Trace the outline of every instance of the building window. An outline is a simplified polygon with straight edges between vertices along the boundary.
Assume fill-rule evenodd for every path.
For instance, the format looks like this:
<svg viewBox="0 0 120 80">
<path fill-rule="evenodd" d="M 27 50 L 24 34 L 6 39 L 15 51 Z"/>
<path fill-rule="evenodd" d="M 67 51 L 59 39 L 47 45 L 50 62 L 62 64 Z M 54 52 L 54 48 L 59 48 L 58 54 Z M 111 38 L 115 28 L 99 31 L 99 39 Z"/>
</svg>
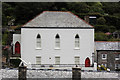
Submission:
<svg viewBox="0 0 120 80">
<path fill-rule="evenodd" d="M 115 60 L 120 60 L 120 54 L 115 54 Z"/>
<path fill-rule="evenodd" d="M 102 54 L 102 59 L 107 59 L 107 54 Z"/>
<path fill-rule="evenodd" d="M 75 58 L 75 64 L 80 64 L 80 58 L 81 57 L 77 56 Z"/>
<path fill-rule="evenodd" d="M 115 64 L 115 69 L 119 69 L 119 64 Z"/>
<path fill-rule="evenodd" d="M 38 56 L 36 58 L 36 64 L 41 64 L 41 58 L 42 57 Z"/>
<path fill-rule="evenodd" d="M 78 48 L 79 50 L 80 45 L 79 36 L 78 33 L 75 37 L 75 48 Z"/>
<path fill-rule="evenodd" d="M 15 54 L 20 54 L 20 43 L 17 41 L 15 44 Z"/>
<path fill-rule="evenodd" d="M 60 64 L 60 57 L 55 57 L 55 64 Z"/>
<path fill-rule="evenodd" d="M 59 50 L 60 46 L 60 36 L 57 34 L 55 37 L 55 48 L 58 48 Z"/>
<path fill-rule="evenodd" d="M 41 38 L 40 34 L 37 35 L 36 44 L 36 48 L 39 49 L 41 48 Z"/>
</svg>

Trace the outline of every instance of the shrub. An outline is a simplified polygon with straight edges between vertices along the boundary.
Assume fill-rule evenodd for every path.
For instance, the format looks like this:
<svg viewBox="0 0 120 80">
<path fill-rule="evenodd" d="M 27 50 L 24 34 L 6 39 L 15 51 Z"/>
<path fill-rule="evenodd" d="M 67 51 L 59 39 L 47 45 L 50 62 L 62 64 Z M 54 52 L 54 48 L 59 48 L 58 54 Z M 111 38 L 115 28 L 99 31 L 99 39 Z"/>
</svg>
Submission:
<svg viewBox="0 0 120 80">
<path fill-rule="evenodd" d="M 108 41 L 108 36 L 106 35 L 104 34 L 106 33 L 100 32 L 99 33 L 95 33 L 95 41 Z"/>
<path fill-rule="evenodd" d="M 107 22 L 106 21 L 104 17 L 99 17 L 97 20 L 97 24 L 102 25 L 103 25 Z"/>
<path fill-rule="evenodd" d="M 21 61 L 20 59 L 13 59 L 9 61 L 11 62 L 9 63 L 13 66 L 12 67 L 16 68 L 17 66 L 18 68 Z"/>
<path fill-rule="evenodd" d="M 117 29 L 113 26 L 103 25 L 95 25 L 95 32 L 104 32 L 104 33 L 108 32 L 112 33 Z"/>
</svg>

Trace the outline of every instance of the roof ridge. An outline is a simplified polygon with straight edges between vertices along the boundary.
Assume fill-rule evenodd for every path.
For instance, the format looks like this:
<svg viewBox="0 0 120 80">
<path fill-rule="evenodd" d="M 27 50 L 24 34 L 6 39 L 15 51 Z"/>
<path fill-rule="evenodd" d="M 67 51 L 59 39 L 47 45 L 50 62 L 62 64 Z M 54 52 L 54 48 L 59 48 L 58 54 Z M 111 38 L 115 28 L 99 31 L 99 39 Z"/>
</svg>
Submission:
<svg viewBox="0 0 120 80">
<path fill-rule="evenodd" d="M 63 12 L 72 14 L 74 16 L 82 21 L 86 24 L 90 26 L 91 27 L 95 27 L 91 25 L 81 18 L 76 15 L 70 11 L 44 11 L 42 12 L 35 16 L 35 17 L 24 24 L 21 26 L 23 27 L 28 23 L 34 20 L 34 19 L 42 14 L 44 14 L 46 12 Z"/>
</svg>

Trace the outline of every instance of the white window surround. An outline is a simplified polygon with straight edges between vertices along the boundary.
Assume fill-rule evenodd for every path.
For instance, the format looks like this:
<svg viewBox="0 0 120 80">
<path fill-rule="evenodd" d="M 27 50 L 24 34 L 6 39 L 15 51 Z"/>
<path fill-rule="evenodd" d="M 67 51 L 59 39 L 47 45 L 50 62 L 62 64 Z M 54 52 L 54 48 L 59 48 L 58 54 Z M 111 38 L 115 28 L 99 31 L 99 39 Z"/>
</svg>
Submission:
<svg viewBox="0 0 120 80">
<path fill-rule="evenodd" d="M 107 54 L 102 54 L 102 58 L 103 60 L 107 59 Z"/>
<path fill-rule="evenodd" d="M 74 50 L 80 50 L 80 48 L 76 47 L 75 46 Z"/>
<path fill-rule="evenodd" d="M 55 64 L 60 64 L 60 56 L 55 56 Z"/>
<path fill-rule="evenodd" d="M 56 34 L 55 39 L 55 49 L 60 49 L 60 38 L 59 34 Z"/>
<path fill-rule="evenodd" d="M 36 64 L 41 64 L 41 56 L 36 56 Z"/>
<path fill-rule="evenodd" d="M 80 57 L 79 56 L 75 56 L 74 58 L 75 62 L 75 64 L 80 64 Z"/>
<path fill-rule="evenodd" d="M 56 38 L 55 41 L 55 48 L 56 50 L 60 49 L 60 38 Z"/>
<path fill-rule="evenodd" d="M 56 50 L 60 50 L 60 48 L 55 48 L 57 47 L 53 48 Z"/>
<path fill-rule="evenodd" d="M 120 60 L 120 54 L 115 54 L 115 60 Z"/>
<path fill-rule="evenodd" d="M 36 48 L 36 50 L 41 50 L 43 48 Z"/>
<path fill-rule="evenodd" d="M 115 64 L 115 69 L 119 69 L 120 64 Z"/>
<path fill-rule="evenodd" d="M 41 49 L 41 37 L 39 33 L 36 38 L 36 48 L 37 50 Z"/>
<path fill-rule="evenodd" d="M 80 39 L 78 34 L 76 34 L 75 37 L 75 48 L 73 49 L 80 49 Z"/>
</svg>

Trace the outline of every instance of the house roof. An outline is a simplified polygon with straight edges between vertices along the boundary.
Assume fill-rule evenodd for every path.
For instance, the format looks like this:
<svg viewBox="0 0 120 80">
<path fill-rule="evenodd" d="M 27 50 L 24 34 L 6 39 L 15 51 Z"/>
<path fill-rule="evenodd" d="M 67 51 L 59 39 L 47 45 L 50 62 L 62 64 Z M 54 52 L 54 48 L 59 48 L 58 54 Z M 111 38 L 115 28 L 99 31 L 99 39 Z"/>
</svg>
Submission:
<svg viewBox="0 0 120 80">
<path fill-rule="evenodd" d="M 96 50 L 120 50 L 120 42 L 118 41 L 96 41 L 95 44 Z"/>
<path fill-rule="evenodd" d="M 22 26 L 25 27 L 94 27 L 92 26 L 91 25 L 87 23 L 83 20 L 72 13 L 68 11 L 44 11 L 44 12 L 40 14 L 33 19 L 28 22 L 24 25 Z"/>
</svg>

